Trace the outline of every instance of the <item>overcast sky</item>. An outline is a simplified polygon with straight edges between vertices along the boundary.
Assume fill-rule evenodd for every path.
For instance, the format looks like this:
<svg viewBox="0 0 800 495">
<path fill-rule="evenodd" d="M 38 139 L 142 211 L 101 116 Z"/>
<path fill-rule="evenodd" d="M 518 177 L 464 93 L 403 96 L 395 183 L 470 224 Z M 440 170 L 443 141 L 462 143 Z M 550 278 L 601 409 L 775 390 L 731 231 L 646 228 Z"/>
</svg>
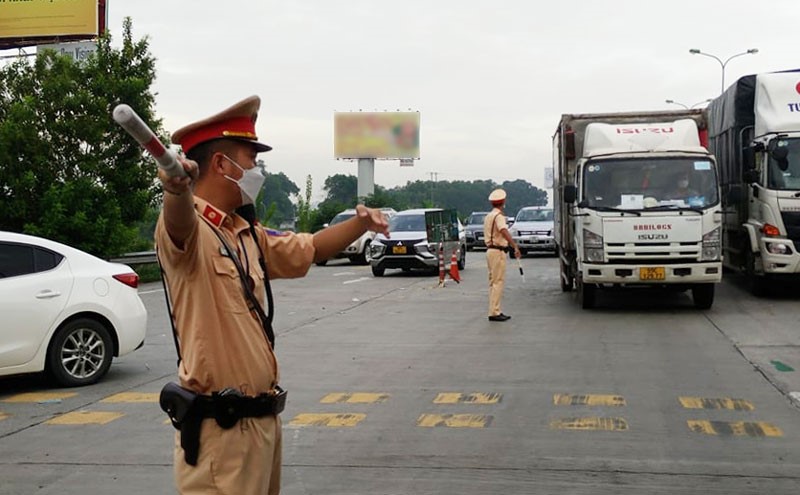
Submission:
<svg viewBox="0 0 800 495">
<path fill-rule="evenodd" d="M 333 111 L 415 110 L 421 113 L 421 158 L 413 168 L 399 167 L 397 160 L 376 162 L 375 183 L 390 187 L 418 179 L 427 180 L 436 171 L 440 180 L 523 179 L 544 188 L 544 170 L 551 162 L 551 136 L 562 113 L 678 109 L 664 100 L 668 99 L 691 105 L 719 95 L 722 73 L 719 61 L 689 52 L 694 47 L 723 59 L 755 47 L 760 53 L 734 58 L 725 69 L 726 86 L 744 74 L 800 67 L 800 0 L 683 0 L 655 1 L 627 0 L 515 1 L 431 0 L 108 0 L 109 28 L 118 44 L 124 16 L 132 17 L 135 38 L 149 36 L 151 52 L 157 57 L 157 110 L 169 132 L 218 111 L 253 93 L 263 99 L 256 132 L 275 149 L 263 156 L 270 172 L 283 172 L 302 188 L 309 173 L 318 191 L 326 177 L 335 173 L 357 174 L 357 163 L 333 159 Z"/>
</svg>

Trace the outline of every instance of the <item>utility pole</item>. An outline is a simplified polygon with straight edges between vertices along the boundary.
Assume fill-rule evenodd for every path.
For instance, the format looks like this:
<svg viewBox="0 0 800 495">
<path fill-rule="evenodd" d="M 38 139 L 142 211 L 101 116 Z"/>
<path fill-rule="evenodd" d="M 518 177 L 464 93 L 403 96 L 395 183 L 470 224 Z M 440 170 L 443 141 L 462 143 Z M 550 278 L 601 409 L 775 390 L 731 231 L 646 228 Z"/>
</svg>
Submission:
<svg viewBox="0 0 800 495">
<path fill-rule="evenodd" d="M 429 172 L 429 173 L 431 177 L 431 187 L 430 198 L 431 206 L 435 205 L 434 200 L 434 187 L 436 182 L 438 182 L 438 172 Z"/>
</svg>

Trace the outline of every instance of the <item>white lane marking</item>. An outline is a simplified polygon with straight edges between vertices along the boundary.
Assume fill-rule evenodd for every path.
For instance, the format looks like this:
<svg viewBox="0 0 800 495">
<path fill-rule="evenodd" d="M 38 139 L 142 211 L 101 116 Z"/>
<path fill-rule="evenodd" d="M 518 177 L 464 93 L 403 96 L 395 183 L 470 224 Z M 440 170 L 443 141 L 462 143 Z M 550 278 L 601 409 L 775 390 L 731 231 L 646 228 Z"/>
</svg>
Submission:
<svg viewBox="0 0 800 495">
<path fill-rule="evenodd" d="M 339 272 L 333 274 L 334 277 L 343 276 L 347 276 L 356 274 L 353 272 Z"/>
<path fill-rule="evenodd" d="M 367 280 L 371 280 L 371 278 L 369 277 L 362 277 L 360 278 L 343 282 L 343 285 L 361 282 Z"/>
<path fill-rule="evenodd" d="M 153 290 L 147 291 L 142 291 L 138 293 L 139 295 L 155 293 L 162 292 L 165 290 L 162 288 L 160 289 Z"/>
</svg>

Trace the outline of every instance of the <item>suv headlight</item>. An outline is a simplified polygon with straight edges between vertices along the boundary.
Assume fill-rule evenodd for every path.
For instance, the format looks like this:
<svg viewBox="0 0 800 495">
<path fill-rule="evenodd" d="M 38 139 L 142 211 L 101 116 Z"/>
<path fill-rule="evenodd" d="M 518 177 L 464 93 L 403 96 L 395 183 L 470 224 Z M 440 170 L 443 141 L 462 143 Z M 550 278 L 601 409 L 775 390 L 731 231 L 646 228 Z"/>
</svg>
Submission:
<svg viewBox="0 0 800 495">
<path fill-rule="evenodd" d="M 371 256 L 373 257 L 377 257 L 382 255 L 385 249 L 385 245 L 381 243 L 378 241 L 373 241 L 370 245 Z"/>
<path fill-rule="evenodd" d="M 588 230 L 584 229 L 583 234 L 584 259 L 588 262 L 599 263 L 604 261 L 603 237 Z"/>
<path fill-rule="evenodd" d="M 702 246 L 701 261 L 716 261 L 720 259 L 721 244 L 720 241 L 720 226 L 702 236 Z"/>
</svg>

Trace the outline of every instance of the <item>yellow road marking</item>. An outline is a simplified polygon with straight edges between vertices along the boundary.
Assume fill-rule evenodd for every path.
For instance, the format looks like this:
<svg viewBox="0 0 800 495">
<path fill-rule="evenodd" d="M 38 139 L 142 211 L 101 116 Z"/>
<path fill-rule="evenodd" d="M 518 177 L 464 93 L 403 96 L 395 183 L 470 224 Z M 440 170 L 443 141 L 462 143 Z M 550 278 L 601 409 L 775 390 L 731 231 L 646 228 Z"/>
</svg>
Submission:
<svg viewBox="0 0 800 495">
<path fill-rule="evenodd" d="M 55 425 L 70 425 L 93 424 L 98 424 L 103 425 L 122 417 L 125 413 L 113 412 L 103 412 L 77 411 L 58 416 L 45 422 L 46 424 Z"/>
<path fill-rule="evenodd" d="M 572 417 L 570 418 L 561 418 L 551 421 L 550 425 L 550 429 L 583 430 L 612 431 L 628 431 L 628 425 L 625 419 L 614 417 Z"/>
<path fill-rule="evenodd" d="M 502 398 L 502 394 L 494 393 L 472 393 L 468 394 L 456 393 L 439 393 L 433 402 L 436 404 L 458 404 L 462 403 L 486 405 L 487 404 L 495 404 L 500 402 Z"/>
<path fill-rule="evenodd" d="M 751 411 L 755 409 L 752 403 L 743 399 L 727 398 L 712 398 L 690 397 L 679 397 L 679 401 L 684 408 L 691 409 L 721 409 L 732 410 Z"/>
<path fill-rule="evenodd" d="M 126 392 L 112 395 L 100 401 L 104 403 L 157 403 L 159 399 L 159 393 L 148 393 Z"/>
<path fill-rule="evenodd" d="M 562 394 L 553 394 L 553 405 L 564 406 L 584 405 L 591 406 L 610 406 L 617 407 L 626 405 L 626 401 L 623 396 L 613 395 L 583 394 L 576 395 Z"/>
<path fill-rule="evenodd" d="M 418 419 L 417 426 L 424 427 L 442 427 L 440 426 L 455 428 L 483 428 L 489 426 L 493 420 L 493 416 L 462 414 L 422 414 Z"/>
<path fill-rule="evenodd" d="M 336 403 L 348 403 L 352 404 L 375 403 L 385 402 L 390 396 L 389 394 L 379 393 L 332 393 L 325 396 L 320 402 L 325 404 Z"/>
<path fill-rule="evenodd" d="M 364 414 L 315 414 L 308 413 L 295 416 L 289 424 L 296 426 L 316 426 L 339 427 L 354 427 L 363 420 L 367 416 Z"/>
<path fill-rule="evenodd" d="M 783 433 L 781 429 L 769 423 L 763 422 L 730 422 L 718 421 L 696 420 L 690 420 L 686 422 L 692 431 L 709 435 L 722 436 L 739 436 L 762 437 L 782 437 Z"/>
<path fill-rule="evenodd" d="M 73 397 L 77 395 L 77 393 L 71 392 L 32 392 L 30 393 L 26 393 L 18 394 L 2 400 L 2 402 L 13 403 L 34 403 L 50 401 L 57 401 Z"/>
</svg>

